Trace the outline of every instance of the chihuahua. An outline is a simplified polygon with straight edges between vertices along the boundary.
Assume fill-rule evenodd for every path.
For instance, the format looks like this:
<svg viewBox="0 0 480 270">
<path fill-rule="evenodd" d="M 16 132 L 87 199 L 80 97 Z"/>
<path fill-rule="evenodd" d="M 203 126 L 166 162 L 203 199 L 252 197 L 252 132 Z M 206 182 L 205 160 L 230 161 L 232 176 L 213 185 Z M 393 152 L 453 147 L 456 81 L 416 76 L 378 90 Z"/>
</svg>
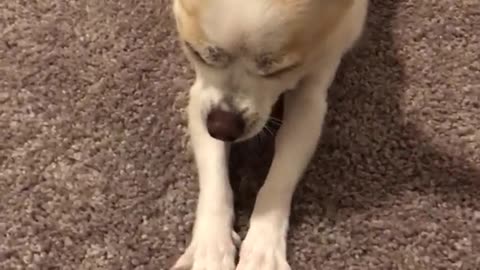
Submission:
<svg viewBox="0 0 480 270">
<path fill-rule="evenodd" d="M 199 193 L 192 239 L 184 253 L 177 260 L 172 269 L 205 270 L 288 270 L 286 241 L 293 193 L 315 151 L 320 137 L 327 108 L 327 93 L 343 56 L 356 44 L 363 32 L 367 14 L 368 0 L 173 0 L 173 11 L 183 52 L 195 71 L 195 80 L 189 91 L 188 120 L 188 129 L 199 179 Z M 283 120 L 275 139 L 275 154 L 264 183 L 258 193 L 245 238 L 242 242 L 233 230 L 234 215 L 233 200 L 227 164 L 231 144 L 247 140 L 261 133 L 271 117 L 272 108 L 281 95 L 284 108 Z M 237 246 L 239 258 L 236 264 Z"/>
</svg>

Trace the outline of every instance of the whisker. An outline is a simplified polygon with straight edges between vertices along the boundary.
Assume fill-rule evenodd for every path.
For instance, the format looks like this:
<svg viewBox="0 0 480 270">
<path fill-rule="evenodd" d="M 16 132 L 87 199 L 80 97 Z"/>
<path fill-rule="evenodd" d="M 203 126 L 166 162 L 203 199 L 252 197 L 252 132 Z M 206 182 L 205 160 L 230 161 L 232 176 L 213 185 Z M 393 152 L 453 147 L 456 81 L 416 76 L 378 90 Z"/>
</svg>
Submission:
<svg viewBox="0 0 480 270">
<path fill-rule="evenodd" d="M 273 131 L 266 125 L 264 128 L 264 130 L 266 130 L 273 138 L 274 134 Z"/>
<path fill-rule="evenodd" d="M 273 122 L 280 123 L 280 124 L 284 122 L 282 120 L 272 116 L 271 117 L 270 115 L 269 120 Z"/>
<path fill-rule="evenodd" d="M 267 120 L 267 124 L 271 124 L 278 128 L 281 127 L 281 126 L 283 122 L 279 119 L 274 117 L 270 117 L 268 121 Z"/>
<path fill-rule="evenodd" d="M 279 127 L 283 124 L 278 122 L 272 121 L 271 120 L 267 122 L 267 125 L 270 124 L 274 125 L 275 127 Z"/>
</svg>

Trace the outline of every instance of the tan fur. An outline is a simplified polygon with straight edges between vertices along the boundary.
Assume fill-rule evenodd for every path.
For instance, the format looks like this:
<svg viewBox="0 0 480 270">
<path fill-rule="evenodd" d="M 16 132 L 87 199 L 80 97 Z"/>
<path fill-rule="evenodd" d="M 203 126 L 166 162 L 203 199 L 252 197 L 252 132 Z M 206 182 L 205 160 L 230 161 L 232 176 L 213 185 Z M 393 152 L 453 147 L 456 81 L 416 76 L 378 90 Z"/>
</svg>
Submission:
<svg viewBox="0 0 480 270">
<path fill-rule="evenodd" d="M 288 22 L 282 30 L 288 41 L 277 51 L 284 56 L 290 56 L 295 59 L 305 57 L 307 51 L 314 49 L 325 39 L 342 19 L 348 9 L 355 0 L 320 0 L 316 1 L 306 0 L 269 0 L 272 6 L 277 6 L 285 12 L 285 17 Z M 188 41 L 194 44 L 209 44 L 210 42 L 202 28 L 200 18 L 210 2 L 219 0 L 177 0 L 176 14 L 177 26 L 181 39 Z"/>
<path fill-rule="evenodd" d="M 188 92 L 190 97 L 188 107 L 189 133 L 196 162 L 200 189 L 192 240 L 183 254 L 172 269 L 217 270 L 291 270 L 287 260 L 286 241 L 292 196 L 297 184 L 314 152 L 321 134 L 323 123 L 327 110 L 327 91 L 334 78 L 341 59 L 361 35 L 367 12 L 368 0 L 174 0 L 174 12 L 180 39 L 186 46 L 182 46 L 195 71 L 195 81 Z M 233 230 L 233 199 L 228 177 L 228 149 L 231 144 L 249 139 L 264 131 L 265 124 L 271 120 L 272 107 L 283 93 L 285 98 L 283 121 L 275 139 L 275 152 L 270 169 L 262 187 L 258 193 L 250 220 L 248 232 L 241 245 L 238 265 L 234 264 L 237 250 L 233 242 L 239 242 L 238 236 Z M 210 127 L 209 116 L 219 111 L 224 115 L 238 115 L 245 128 L 233 138 L 215 136 Z M 227 126 L 237 123 L 238 118 L 229 118 L 221 123 Z"/>
<path fill-rule="evenodd" d="M 317 51 L 317 54 L 313 53 L 312 56 L 320 54 L 320 53 L 323 48 L 321 45 L 323 41 L 327 38 L 343 18 L 346 12 L 352 3 L 352 0 L 338 0 L 333 3 L 328 3 L 323 6 L 319 7 L 314 6 L 312 10 L 301 10 L 302 7 L 306 9 L 311 6 L 307 5 L 308 0 L 276 0 L 285 5 L 287 10 L 290 9 L 292 10 L 299 9 L 296 14 L 292 15 L 291 24 L 288 35 L 288 41 L 282 49 L 286 55 L 296 55 L 302 58 L 306 57 L 308 52 Z M 307 16 L 302 16 L 306 13 L 311 13 Z M 316 16 L 314 14 L 322 14 Z"/>
<path fill-rule="evenodd" d="M 188 41 L 192 43 L 197 44 L 207 42 L 206 38 L 201 26 L 198 22 L 199 9 L 199 2 L 190 0 L 179 0 L 175 2 L 174 7 L 176 16 L 175 17 L 177 25 L 177 30 L 179 33 L 181 39 Z"/>
</svg>

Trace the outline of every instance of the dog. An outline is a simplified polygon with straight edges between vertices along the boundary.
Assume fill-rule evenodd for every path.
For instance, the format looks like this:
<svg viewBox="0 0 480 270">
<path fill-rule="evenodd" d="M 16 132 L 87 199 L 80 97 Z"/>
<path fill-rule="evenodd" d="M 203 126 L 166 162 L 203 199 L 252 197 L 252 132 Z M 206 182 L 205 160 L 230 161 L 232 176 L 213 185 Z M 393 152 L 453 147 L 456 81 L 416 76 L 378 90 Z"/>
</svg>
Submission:
<svg viewBox="0 0 480 270">
<path fill-rule="evenodd" d="M 291 202 L 294 191 L 316 149 L 320 137 L 327 108 L 327 93 L 343 56 L 355 45 L 362 35 L 367 15 L 368 0 L 173 0 L 173 13 L 182 50 L 195 72 L 195 80 L 189 89 L 188 120 L 188 129 L 199 179 L 199 193 L 191 243 L 170 269 L 215 270 L 288 270 L 286 239 L 288 230 Z M 233 229 L 234 216 L 232 191 L 229 183 L 227 163 L 230 147 L 234 143 L 245 141 L 261 133 L 265 125 L 269 121 L 272 107 L 283 95 L 284 117 L 275 139 L 275 154 L 264 183 L 258 192 L 245 239 L 241 241 Z M 237 249 L 240 255 L 236 264 Z"/>
</svg>

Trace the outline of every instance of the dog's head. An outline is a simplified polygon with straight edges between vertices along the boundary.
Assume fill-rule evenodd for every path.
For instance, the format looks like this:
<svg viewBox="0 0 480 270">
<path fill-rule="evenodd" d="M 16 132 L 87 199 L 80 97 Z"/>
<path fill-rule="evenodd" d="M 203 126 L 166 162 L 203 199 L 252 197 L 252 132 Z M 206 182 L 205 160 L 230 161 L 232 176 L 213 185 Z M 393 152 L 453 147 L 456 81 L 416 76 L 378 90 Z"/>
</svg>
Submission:
<svg viewBox="0 0 480 270">
<path fill-rule="evenodd" d="M 283 92 L 294 88 L 306 75 L 312 62 L 318 58 L 322 41 L 338 22 L 353 0 L 174 0 L 174 11 L 177 27 L 184 51 L 195 70 L 196 80 L 191 90 L 191 102 L 199 111 L 211 136 L 224 141 L 241 141 L 254 136 L 260 132 L 269 119 L 272 107 Z"/>
</svg>

